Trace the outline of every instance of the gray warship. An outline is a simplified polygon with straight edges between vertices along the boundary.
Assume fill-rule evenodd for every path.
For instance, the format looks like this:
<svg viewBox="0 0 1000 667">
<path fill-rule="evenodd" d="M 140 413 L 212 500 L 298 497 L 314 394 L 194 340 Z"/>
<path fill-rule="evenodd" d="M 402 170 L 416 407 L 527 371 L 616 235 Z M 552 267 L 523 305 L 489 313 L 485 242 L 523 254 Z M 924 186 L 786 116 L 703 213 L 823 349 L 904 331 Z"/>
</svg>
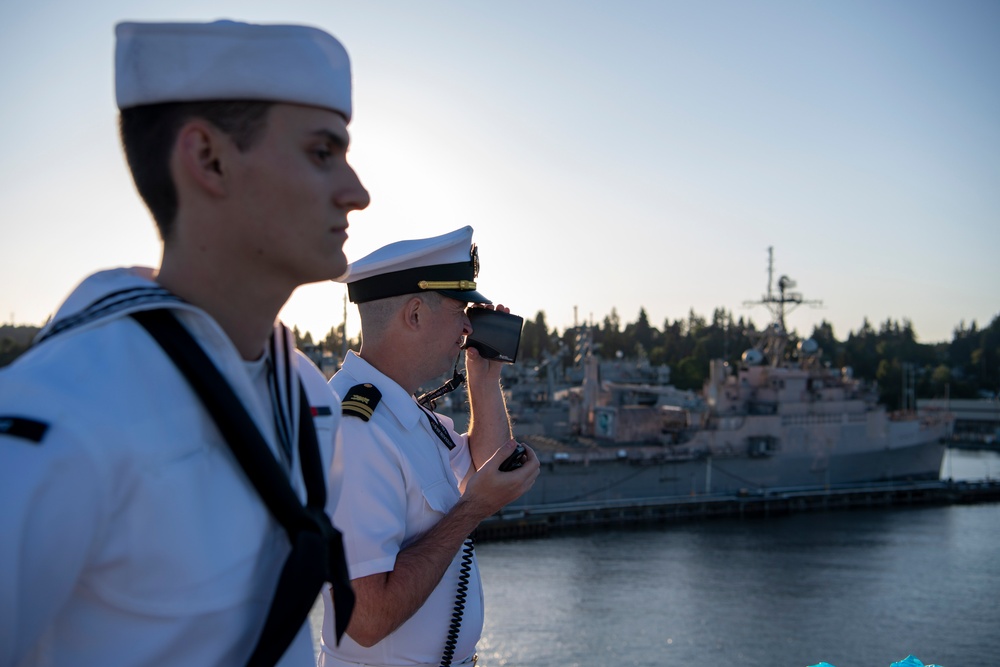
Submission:
<svg viewBox="0 0 1000 667">
<path fill-rule="evenodd" d="M 555 379 L 556 356 L 519 375 L 515 366 L 505 381 L 515 437 L 533 446 L 542 464 L 542 472 L 531 491 L 507 508 L 703 495 L 752 495 L 791 490 L 829 489 L 864 484 L 937 479 L 954 419 L 944 410 L 907 410 L 891 412 L 877 402 L 876 393 L 844 368 L 829 368 L 814 340 L 800 340 L 791 356 L 784 316 L 805 301 L 787 276 L 781 276 L 772 292 L 773 256 L 768 268 L 768 292 L 756 303 L 768 306 L 774 319 L 735 367 L 722 360 L 712 360 L 709 376 L 701 393 L 679 390 L 669 384 L 669 369 L 653 367 L 646 363 L 599 359 L 584 329 L 571 381 L 563 386 Z"/>
</svg>

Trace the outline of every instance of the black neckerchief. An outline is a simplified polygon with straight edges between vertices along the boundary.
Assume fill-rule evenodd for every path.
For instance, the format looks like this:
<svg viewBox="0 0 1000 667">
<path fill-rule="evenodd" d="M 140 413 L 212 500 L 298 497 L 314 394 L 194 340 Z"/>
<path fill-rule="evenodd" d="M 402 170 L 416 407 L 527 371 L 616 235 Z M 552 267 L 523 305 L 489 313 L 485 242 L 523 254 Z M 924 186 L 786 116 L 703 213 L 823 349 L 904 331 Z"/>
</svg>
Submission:
<svg viewBox="0 0 1000 667">
<path fill-rule="evenodd" d="M 247 665 L 254 667 L 270 666 L 278 662 L 305 622 L 319 592 L 326 583 L 332 584 L 336 639 L 338 643 L 345 632 L 354 606 L 354 594 L 351 587 L 341 533 L 334 527 L 325 511 L 326 487 L 318 443 L 308 399 L 301 381 L 297 382 L 299 397 L 299 449 L 301 470 L 307 491 L 307 505 L 302 505 L 289 480 L 238 396 L 202 348 L 175 316 L 169 310 L 150 310 L 131 313 L 131 317 L 144 327 L 172 360 L 212 417 L 242 470 L 273 517 L 285 530 L 292 548 L 282 569 L 265 622 Z"/>
</svg>

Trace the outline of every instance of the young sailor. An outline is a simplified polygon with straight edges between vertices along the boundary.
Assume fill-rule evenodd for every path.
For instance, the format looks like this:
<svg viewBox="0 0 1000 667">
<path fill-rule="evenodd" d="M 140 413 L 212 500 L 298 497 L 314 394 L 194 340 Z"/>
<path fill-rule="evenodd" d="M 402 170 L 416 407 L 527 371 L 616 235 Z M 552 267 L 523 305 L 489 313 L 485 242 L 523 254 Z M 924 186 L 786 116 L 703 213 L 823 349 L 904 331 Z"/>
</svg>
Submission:
<svg viewBox="0 0 1000 667">
<path fill-rule="evenodd" d="M 317 369 L 294 349 L 293 335 L 275 318 L 297 285 L 339 277 L 347 268 L 343 250 L 349 212 L 365 208 L 370 198 L 346 159 L 351 105 L 350 65 L 344 46 L 326 32 L 306 26 L 254 25 L 224 21 L 206 24 L 121 24 L 117 26 L 116 85 L 123 145 L 137 187 L 158 227 L 164 246 L 159 268 L 125 268 L 94 273 L 73 291 L 27 353 L 0 374 L 0 665 L 243 665 L 256 650 L 279 581 L 296 533 L 277 520 L 234 452 L 243 456 L 251 444 L 223 437 L 218 426 L 226 415 L 207 408 L 177 365 L 137 319 L 158 311 L 176 322 L 191 336 L 229 390 L 250 416 L 242 424 L 259 433 L 258 463 L 271 474 L 260 486 L 293 499 L 293 516 L 303 515 L 310 472 L 302 457 L 329 463 L 341 408 Z M 295 621 L 284 647 L 271 657 L 288 666 L 315 664 L 308 626 Z M 329 535 L 328 518 L 311 515 L 306 529 Z"/>
</svg>

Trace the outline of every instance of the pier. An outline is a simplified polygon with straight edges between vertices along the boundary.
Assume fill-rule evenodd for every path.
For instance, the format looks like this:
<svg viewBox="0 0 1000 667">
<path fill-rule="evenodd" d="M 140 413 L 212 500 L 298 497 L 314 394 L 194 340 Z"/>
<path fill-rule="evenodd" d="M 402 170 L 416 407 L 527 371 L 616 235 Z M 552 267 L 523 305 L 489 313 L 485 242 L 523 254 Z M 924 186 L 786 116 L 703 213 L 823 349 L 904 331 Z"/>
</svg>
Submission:
<svg viewBox="0 0 1000 667">
<path fill-rule="evenodd" d="M 1000 481 L 936 481 L 874 484 L 824 489 L 778 489 L 729 495 L 704 495 L 557 504 L 508 508 L 482 522 L 477 531 L 477 541 L 543 537 L 563 530 L 724 518 L 762 518 L 804 512 L 832 511 L 928 505 L 965 504 L 1000 501 Z"/>
</svg>

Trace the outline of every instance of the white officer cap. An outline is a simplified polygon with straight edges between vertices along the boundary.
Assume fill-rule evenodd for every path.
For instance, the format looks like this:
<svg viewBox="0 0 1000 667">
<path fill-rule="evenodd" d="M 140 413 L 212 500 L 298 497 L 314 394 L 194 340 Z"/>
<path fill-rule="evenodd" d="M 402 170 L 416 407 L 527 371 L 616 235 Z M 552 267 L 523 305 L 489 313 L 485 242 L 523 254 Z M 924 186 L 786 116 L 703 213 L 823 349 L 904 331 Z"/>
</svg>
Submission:
<svg viewBox="0 0 1000 667">
<path fill-rule="evenodd" d="M 116 25 L 116 96 L 119 109 L 159 103 L 223 100 L 253 100 L 293 103 L 330 109 L 341 114 L 349 121 L 352 113 L 350 61 L 346 50 L 334 37 L 319 29 L 300 25 L 260 25 L 226 21 L 208 23 L 149 23 L 123 22 Z"/>
<path fill-rule="evenodd" d="M 435 291 L 460 301 L 490 304 L 489 300 L 476 290 L 476 279 L 479 269 L 478 250 L 472 242 L 473 227 L 467 226 L 449 233 L 429 238 L 399 241 L 385 246 L 350 264 L 346 273 L 337 281 L 348 283 L 348 296 L 353 303 L 360 303 L 401 295 Z"/>
</svg>

